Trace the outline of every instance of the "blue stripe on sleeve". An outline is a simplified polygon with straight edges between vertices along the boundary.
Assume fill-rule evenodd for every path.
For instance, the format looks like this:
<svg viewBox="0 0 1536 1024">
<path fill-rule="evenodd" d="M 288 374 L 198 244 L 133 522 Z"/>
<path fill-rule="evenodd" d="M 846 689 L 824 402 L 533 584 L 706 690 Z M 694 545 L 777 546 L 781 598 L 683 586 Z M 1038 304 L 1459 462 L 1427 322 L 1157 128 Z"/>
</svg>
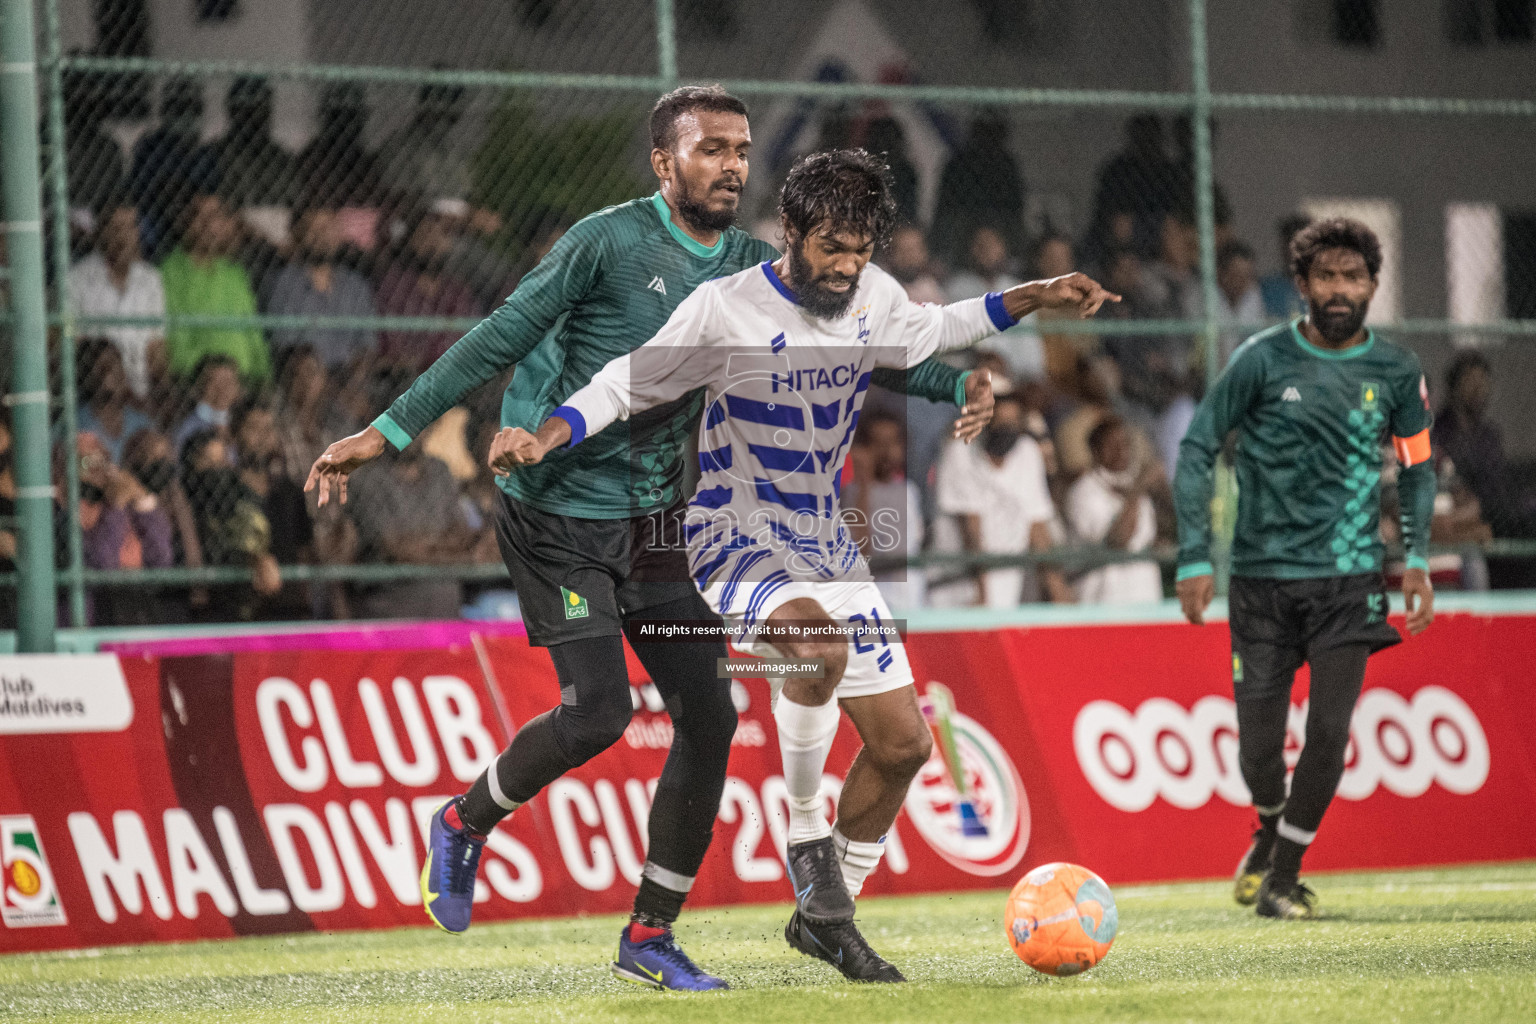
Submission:
<svg viewBox="0 0 1536 1024">
<path fill-rule="evenodd" d="M 550 417 L 559 417 L 569 424 L 572 436 L 565 447 L 573 447 L 580 443 L 587 435 L 587 425 L 583 414 L 573 407 L 566 405 L 561 405 L 550 412 Z"/>
<path fill-rule="evenodd" d="M 993 324 L 999 332 L 1005 331 L 1016 325 L 1019 321 L 1008 313 L 1001 292 L 988 292 L 985 297 L 984 302 L 985 308 Z"/>
</svg>

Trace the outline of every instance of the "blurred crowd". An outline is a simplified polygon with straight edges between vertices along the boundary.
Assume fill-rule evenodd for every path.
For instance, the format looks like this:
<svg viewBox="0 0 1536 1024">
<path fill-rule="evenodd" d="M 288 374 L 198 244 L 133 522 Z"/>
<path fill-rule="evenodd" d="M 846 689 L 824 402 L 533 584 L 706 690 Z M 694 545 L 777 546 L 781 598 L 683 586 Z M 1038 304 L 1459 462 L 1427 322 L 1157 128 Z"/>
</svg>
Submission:
<svg viewBox="0 0 1536 1024">
<path fill-rule="evenodd" d="M 845 491 L 845 506 L 910 509 L 882 544 L 874 531 L 860 535 L 897 607 L 976 605 L 1003 609 L 1029 601 L 1123 603 L 1156 601 L 1171 593 L 1171 571 L 1149 556 L 1176 542 L 1169 478 L 1207 377 L 1203 347 L 1176 322 L 1165 330 L 1114 330 L 1114 323 L 1203 320 L 1190 120 L 1142 114 L 1127 121 L 1124 146 L 1099 169 L 1089 226 L 1075 238 L 1046 223 L 1032 234 L 1026 227 L 1023 178 L 1008 148 L 1005 123 L 983 117 L 973 123 L 970 140 L 945 166 L 932 226 L 925 231 L 912 212 L 879 259 L 917 302 L 954 301 L 1081 269 L 1124 297 L 1100 310 L 1097 333 L 1068 332 L 1037 315 L 959 357 L 959 365 L 990 371 L 998 397 L 994 422 L 972 446 L 948 439 L 951 409 L 872 391 Z M 1492 385 L 1487 359 L 1476 350 L 1462 352 L 1431 390 L 1438 409 L 1434 440 L 1440 485 L 1431 540 L 1461 549 L 1432 561 L 1437 586 L 1482 589 L 1489 585 L 1488 566 L 1475 546 L 1496 536 L 1536 536 L 1536 503 L 1513 483 L 1499 430 L 1487 417 Z M 1299 296 L 1287 272 L 1260 277 L 1254 248 L 1233 235 L 1231 205 L 1218 182 L 1214 191 L 1219 322 L 1232 325 L 1217 338 L 1220 366 L 1254 328 L 1303 313 Z M 1385 448 L 1383 539 L 1398 540 L 1394 456 Z M 1287 267 L 1290 240 L 1308 221 L 1296 214 L 1277 223 L 1278 268 Z M 890 143 L 892 167 L 907 166 L 898 128 L 876 124 L 869 132 Z M 1116 560 L 1094 567 L 1062 550 L 1078 546 L 1108 548 Z M 964 555 L 1012 557 L 1016 565 L 996 569 L 965 563 Z M 948 556 L 915 570 L 900 563 L 921 552 Z M 1218 495 L 1236 498 L 1229 478 L 1219 481 Z"/>
<path fill-rule="evenodd" d="M 161 90 L 158 125 L 125 154 L 85 102 L 68 106 L 72 263 L 65 292 L 76 315 L 139 320 L 90 330 L 76 342 L 78 435 L 55 439 L 55 480 L 76 459 L 86 568 L 238 567 L 250 570 L 250 582 L 92 588 L 88 613 L 95 624 L 365 617 L 453 618 L 479 597 L 493 603 L 504 584 L 469 586 L 439 573 L 376 583 L 283 580 L 279 566 L 371 563 L 431 566 L 498 562 L 491 513 L 496 485 L 484 463 L 507 378 L 487 383 L 407 449 L 357 473 L 346 505 L 319 509 L 301 485 L 324 446 L 369 422 L 463 332 L 371 329 L 366 318 L 431 316 L 474 322 L 501 301 L 567 226 L 554 216 L 528 226 L 513 246 L 497 212 L 472 204 L 469 161 L 443 142 L 463 111 L 462 89 L 423 86 L 410 121 L 375 151 L 363 144 L 368 109 L 360 86 L 334 83 L 322 93 L 316 138 L 294 155 L 271 139 L 272 91 L 262 78 L 238 78 L 226 92 L 227 134 L 204 143 L 201 84 L 172 79 Z M 1207 372 L 1190 333 L 1114 329 L 1114 322 L 1202 318 L 1189 120 L 1142 115 L 1128 121 L 1124 148 L 1101 167 L 1085 232 L 1026 227 L 1026 186 L 1001 119 L 983 114 L 944 167 L 929 228 L 918 222 L 918 180 L 896 120 L 876 117 L 840 143 L 862 144 L 888 155 L 906 218 L 878 259 L 918 302 L 951 302 L 1080 268 L 1125 297 L 1102 310 L 1103 333 L 1066 333 L 1038 315 L 958 358 L 991 373 L 998 398 L 994 422 L 972 446 L 947 441 L 954 408 L 872 391 L 843 491 L 848 508 L 898 510 L 896 532 L 856 528 L 899 607 L 977 604 L 1000 609 L 1028 601 L 1138 602 L 1161 599 L 1169 581 L 1149 553 L 1174 539 L 1168 478 Z M 1451 368 L 1435 440 L 1444 483 L 1435 539 L 1453 543 L 1530 530 L 1533 511 L 1505 489 L 1500 436 L 1487 419 L 1488 365 L 1472 352 Z M 1217 186 L 1216 213 L 1223 360 L 1251 325 L 1299 313 L 1298 297 L 1284 273 L 1260 280 L 1254 249 L 1232 236 L 1229 202 Z M 1021 555 L 1069 545 L 1108 546 L 1120 560 L 1091 569 L 1069 562 L 971 569 L 955 558 L 912 571 L 901 563 L 918 553 Z M 353 317 L 353 323 L 293 322 L 266 329 L 157 322 L 165 316 Z M 15 510 L 9 422 L 0 421 L 0 518 Z M 1440 567 L 1440 581 L 1485 587 L 1487 575 L 1472 552 Z M 0 573 L 14 570 L 15 533 L 0 528 Z M 56 511 L 61 566 L 67 553 L 61 486 Z M 1305 221 L 1292 218 L 1278 226 L 1281 246 Z"/>
</svg>

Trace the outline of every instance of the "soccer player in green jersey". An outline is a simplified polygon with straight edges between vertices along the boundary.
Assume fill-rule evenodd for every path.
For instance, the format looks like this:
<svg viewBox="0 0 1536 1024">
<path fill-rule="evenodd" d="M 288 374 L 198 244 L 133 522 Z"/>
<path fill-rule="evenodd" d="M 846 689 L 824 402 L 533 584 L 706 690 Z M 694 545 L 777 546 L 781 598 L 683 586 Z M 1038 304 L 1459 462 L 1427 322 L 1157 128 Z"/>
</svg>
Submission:
<svg viewBox="0 0 1536 1024">
<path fill-rule="evenodd" d="M 434 923 L 454 933 L 469 927 L 477 862 L 488 831 L 551 782 L 619 741 L 633 714 L 622 640 L 626 635 L 664 700 L 676 731 L 650 811 L 648 852 L 631 923 L 622 931 L 615 974 L 657 988 L 709 989 L 726 986 L 697 967 L 674 943 L 671 931 L 710 842 L 737 720 L 728 679 L 718 678 L 717 663 L 728 654 L 723 640 L 660 643 L 640 638 L 643 620 L 717 620 L 692 585 L 682 534 L 682 452 L 703 408 L 697 391 L 601 432 L 577 449 L 561 450 L 528 471 L 498 478 L 497 539 L 520 600 L 531 644 L 548 647 L 561 684 L 561 705 L 527 723 L 470 789 L 434 814 L 422 880 L 424 907 Z M 661 183 L 657 194 L 598 211 L 575 224 L 499 309 L 457 342 L 364 431 L 333 444 L 316 462 L 306 484 L 324 505 L 333 487 L 344 502 L 347 475 L 391 449 L 400 450 L 469 391 L 514 365 L 518 368 L 502 402 L 502 425 L 532 429 L 611 360 L 648 341 L 699 284 L 779 257 L 775 249 L 732 226 L 747 177 L 751 140 L 745 105 L 719 88 L 685 87 L 661 97 L 651 114 L 652 167 Z M 873 381 L 915 395 L 964 405 L 956 435 L 972 438 L 991 416 L 991 390 L 984 371 L 968 375 L 931 360 L 905 373 L 878 372 Z"/>
<path fill-rule="evenodd" d="M 1212 466 L 1230 431 L 1237 431 L 1235 466 L 1239 492 L 1229 604 L 1240 768 L 1261 823 L 1237 872 L 1235 898 L 1267 918 L 1315 917 L 1315 893 L 1299 880 L 1300 865 L 1341 780 L 1353 709 L 1362 687 L 1367 657 L 1401 640 L 1387 620 L 1379 498 L 1383 445 L 1390 434 L 1399 465 L 1402 529 L 1408 562 L 1403 584 L 1409 634 L 1421 633 L 1434 618 L 1427 554 L 1436 481 L 1430 461 L 1428 392 L 1417 356 L 1363 327 L 1383 259 L 1379 242 L 1367 226 L 1345 218 L 1315 222 L 1295 236 L 1290 249 L 1292 272 L 1309 311 L 1305 318 L 1264 331 L 1245 342 L 1198 409 L 1180 450 L 1174 485 L 1180 545 L 1177 591 L 1185 617 L 1198 626 L 1215 592 L 1210 558 Z M 1305 742 L 1287 794 L 1284 750 L 1293 674 L 1305 661 L 1311 670 Z"/>
</svg>

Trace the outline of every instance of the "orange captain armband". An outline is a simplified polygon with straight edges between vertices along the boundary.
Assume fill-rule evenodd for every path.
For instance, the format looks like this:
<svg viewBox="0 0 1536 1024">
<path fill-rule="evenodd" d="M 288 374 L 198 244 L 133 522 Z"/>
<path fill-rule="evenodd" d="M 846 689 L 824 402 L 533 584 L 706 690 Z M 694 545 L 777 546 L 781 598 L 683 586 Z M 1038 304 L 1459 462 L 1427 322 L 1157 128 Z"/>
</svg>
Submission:
<svg viewBox="0 0 1536 1024">
<path fill-rule="evenodd" d="M 1397 458 L 1403 468 L 1426 462 L 1431 458 L 1430 432 L 1427 428 L 1408 438 L 1393 437 L 1393 447 Z"/>
</svg>

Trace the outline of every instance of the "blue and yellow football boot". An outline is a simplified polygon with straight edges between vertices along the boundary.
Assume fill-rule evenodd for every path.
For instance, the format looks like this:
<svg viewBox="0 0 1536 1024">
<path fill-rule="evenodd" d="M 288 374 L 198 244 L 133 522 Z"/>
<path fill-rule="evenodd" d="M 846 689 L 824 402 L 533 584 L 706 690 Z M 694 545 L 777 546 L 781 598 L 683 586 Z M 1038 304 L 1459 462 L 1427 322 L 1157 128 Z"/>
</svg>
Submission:
<svg viewBox="0 0 1536 1024">
<path fill-rule="evenodd" d="M 477 869 L 486 838 L 450 823 L 445 816 L 455 803 L 450 799 L 435 812 L 430 822 L 426 859 L 420 878 L 423 906 L 429 918 L 441 929 L 456 934 L 464 932 L 470 926 Z"/>
<path fill-rule="evenodd" d="M 669 929 L 639 941 L 631 941 L 631 924 L 622 929 L 616 961 L 610 966 L 614 975 L 621 979 L 661 990 L 688 991 L 701 991 L 729 989 L 726 982 L 703 971 L 679 947 Z"/>
</svg>

